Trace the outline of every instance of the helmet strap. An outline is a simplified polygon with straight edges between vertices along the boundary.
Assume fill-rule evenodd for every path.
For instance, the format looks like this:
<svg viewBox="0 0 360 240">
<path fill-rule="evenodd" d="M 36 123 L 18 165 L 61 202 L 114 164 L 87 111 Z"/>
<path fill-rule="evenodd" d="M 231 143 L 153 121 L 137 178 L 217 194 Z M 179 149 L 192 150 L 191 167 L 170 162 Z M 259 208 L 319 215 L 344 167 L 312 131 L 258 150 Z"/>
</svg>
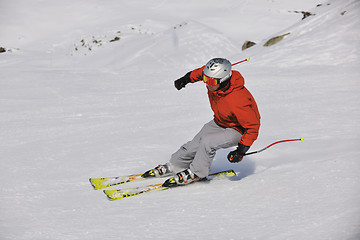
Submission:
<svg viewBox="0 0 360 240">
<path fill-rule="evenodd" d="M 217 91 L 220 90 L 226 91 L 227 90 L 230 88 L 230 81 L 232 74 L 232 73 L 231 71 L 228 75 L 220 80 L 220 85 L 218 89 L 217 90 Z"/>
<path fill-rule="evenodd" d="M 230 79 L 222 82 L 221 82 L 219 87 L 216 91 L 222 90 L 223 92 L 227 91 L 230 87 L 231 86 L 230 81 Z"/>
</svg>

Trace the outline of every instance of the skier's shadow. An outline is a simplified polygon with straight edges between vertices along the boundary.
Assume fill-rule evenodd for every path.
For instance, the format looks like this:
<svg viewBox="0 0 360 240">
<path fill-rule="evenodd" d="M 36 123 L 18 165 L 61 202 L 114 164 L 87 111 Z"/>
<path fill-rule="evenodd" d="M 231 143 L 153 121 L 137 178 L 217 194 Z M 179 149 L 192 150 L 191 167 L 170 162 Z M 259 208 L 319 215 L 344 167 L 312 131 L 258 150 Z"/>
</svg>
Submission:
<svg viewBox="0 0 360 240">
<path fill-rule="evenodd" d="M 210 173 L 212 173 L 226 170 L 233 169 L 236 173 L 237 175 L 231 178 L 232 181 L 237 181 L 250 175 L 254 174 L 255 172 L 256 167 L 254 162 L 252 161 L 250 157 L 244 157 L 244 158 L 241 162 L 237 163 L 230 163 L 227 159 L 227 155 L 229 152 L 229 150 L 218 150 L 216 154 L 215 158 L 211 166 Z"/>
</svg>

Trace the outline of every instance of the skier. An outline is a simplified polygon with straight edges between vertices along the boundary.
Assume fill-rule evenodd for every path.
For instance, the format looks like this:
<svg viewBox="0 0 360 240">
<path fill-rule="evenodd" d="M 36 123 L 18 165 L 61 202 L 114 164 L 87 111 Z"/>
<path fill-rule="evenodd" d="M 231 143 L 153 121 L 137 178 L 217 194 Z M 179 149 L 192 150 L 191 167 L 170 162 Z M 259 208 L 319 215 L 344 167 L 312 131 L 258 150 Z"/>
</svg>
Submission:
<svg viewBox="0 0 360 240">
<path fill-rule="evenodd" d="M 210 104 L 214 114 L 214 119 L 205 124 L 198 134 L 190 141 L 181 146 L 179 150 L 172 154 L 169 162 L 158 166 L 144 173 L 143 177 L 161 177 L 173 175 L 177 185 L 182 185 L 197 181 L 208 176 L 213 159 L 217 150 L 237 146 L 236 150 L 230 152 L 227 157 L 231 163 L 236 163 L 241 161 L 244 155 L 257 138 L 260 126 L 260 116 L 257 105 L 252 95 L 244 86 L 244 77 L 237 71 L 233 71 L 230 61 L 224 58 L 214 58 L 207 62 L 206 65 L 189 72 L 185 75 L 174 82 L 175 87 L 179 90 L 183 88 L 189 83 L 194 83 L 200 81 L 206 82 Z"/>
</svg>

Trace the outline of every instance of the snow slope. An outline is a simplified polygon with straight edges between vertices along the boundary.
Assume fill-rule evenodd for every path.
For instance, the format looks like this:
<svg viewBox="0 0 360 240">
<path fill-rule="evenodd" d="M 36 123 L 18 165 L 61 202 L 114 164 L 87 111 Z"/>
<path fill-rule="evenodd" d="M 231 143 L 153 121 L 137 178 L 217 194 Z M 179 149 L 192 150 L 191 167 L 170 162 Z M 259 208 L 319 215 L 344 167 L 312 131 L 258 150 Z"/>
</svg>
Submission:
<svg viewBox="0 0 360 240">
<path fill-rule="evenodd" d="M 356 0 L 304 1 L 229 0 L 225 1 L 103 1 L 95 0 L 33 1 L 20 0 L 0 2 L 0 46 L 8 50 L 0 55 L 0 239 L 195 239 L 360 239 L 359 140 L 359 86 L 360 41 L 359 24 L 360 2 Z M 211 171 L 234 168 L 238 177 L 145 195 L 113 202 L 107 201 L 102 192 L 92 190 L 87 178 L 138 173 L 165 162 L 180 145 L 191 138 L 212 117 L 204 84 L 196 83 L 178 92 L 173 86 L 173 81 L 187 72 L 206 63 L 211 57 L 226 57 L 233 62 L 249 57 L 251 61 L 234 67 L 244 75 L 247 86 L 257 100 L 262 118 L 261 133 L 250 150 L 257 150 L 277 140 L 303 137 L 305 141 L 277 145 L 264 152 L 250 156 L 237 164 L 231 164 L 224 160 L 229 150 L 218 151 Z M 271 47 L 262 46 L 269 38 L 288 33 L 284 39 Z M 255 47 L 240 51 L 244 40 L 256 41 Z M 302 14 L 293 11 L 307 11 L 316 14 L 302 20 Z"/>
</svg>

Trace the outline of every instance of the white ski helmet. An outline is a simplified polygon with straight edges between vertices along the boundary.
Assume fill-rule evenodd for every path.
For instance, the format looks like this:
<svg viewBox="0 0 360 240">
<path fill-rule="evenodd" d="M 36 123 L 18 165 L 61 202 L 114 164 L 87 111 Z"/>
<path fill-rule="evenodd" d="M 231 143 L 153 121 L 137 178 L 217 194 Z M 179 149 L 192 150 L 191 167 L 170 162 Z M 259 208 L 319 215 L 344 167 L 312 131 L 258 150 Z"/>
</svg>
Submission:
<svg viewBox="0 0 360 240">
<path fill-rule="evenodd" d="M 219 82 L 221 83 L 225 81 L 230 79 L 231 75 L 231 70 L 232 66 L 229 60 L 228 60 L 224 58 L 214 58 L 207 62 L 203 71 L 203 74 L 211 78 L 215 78 L 220 80 Z"/>
</svg>

